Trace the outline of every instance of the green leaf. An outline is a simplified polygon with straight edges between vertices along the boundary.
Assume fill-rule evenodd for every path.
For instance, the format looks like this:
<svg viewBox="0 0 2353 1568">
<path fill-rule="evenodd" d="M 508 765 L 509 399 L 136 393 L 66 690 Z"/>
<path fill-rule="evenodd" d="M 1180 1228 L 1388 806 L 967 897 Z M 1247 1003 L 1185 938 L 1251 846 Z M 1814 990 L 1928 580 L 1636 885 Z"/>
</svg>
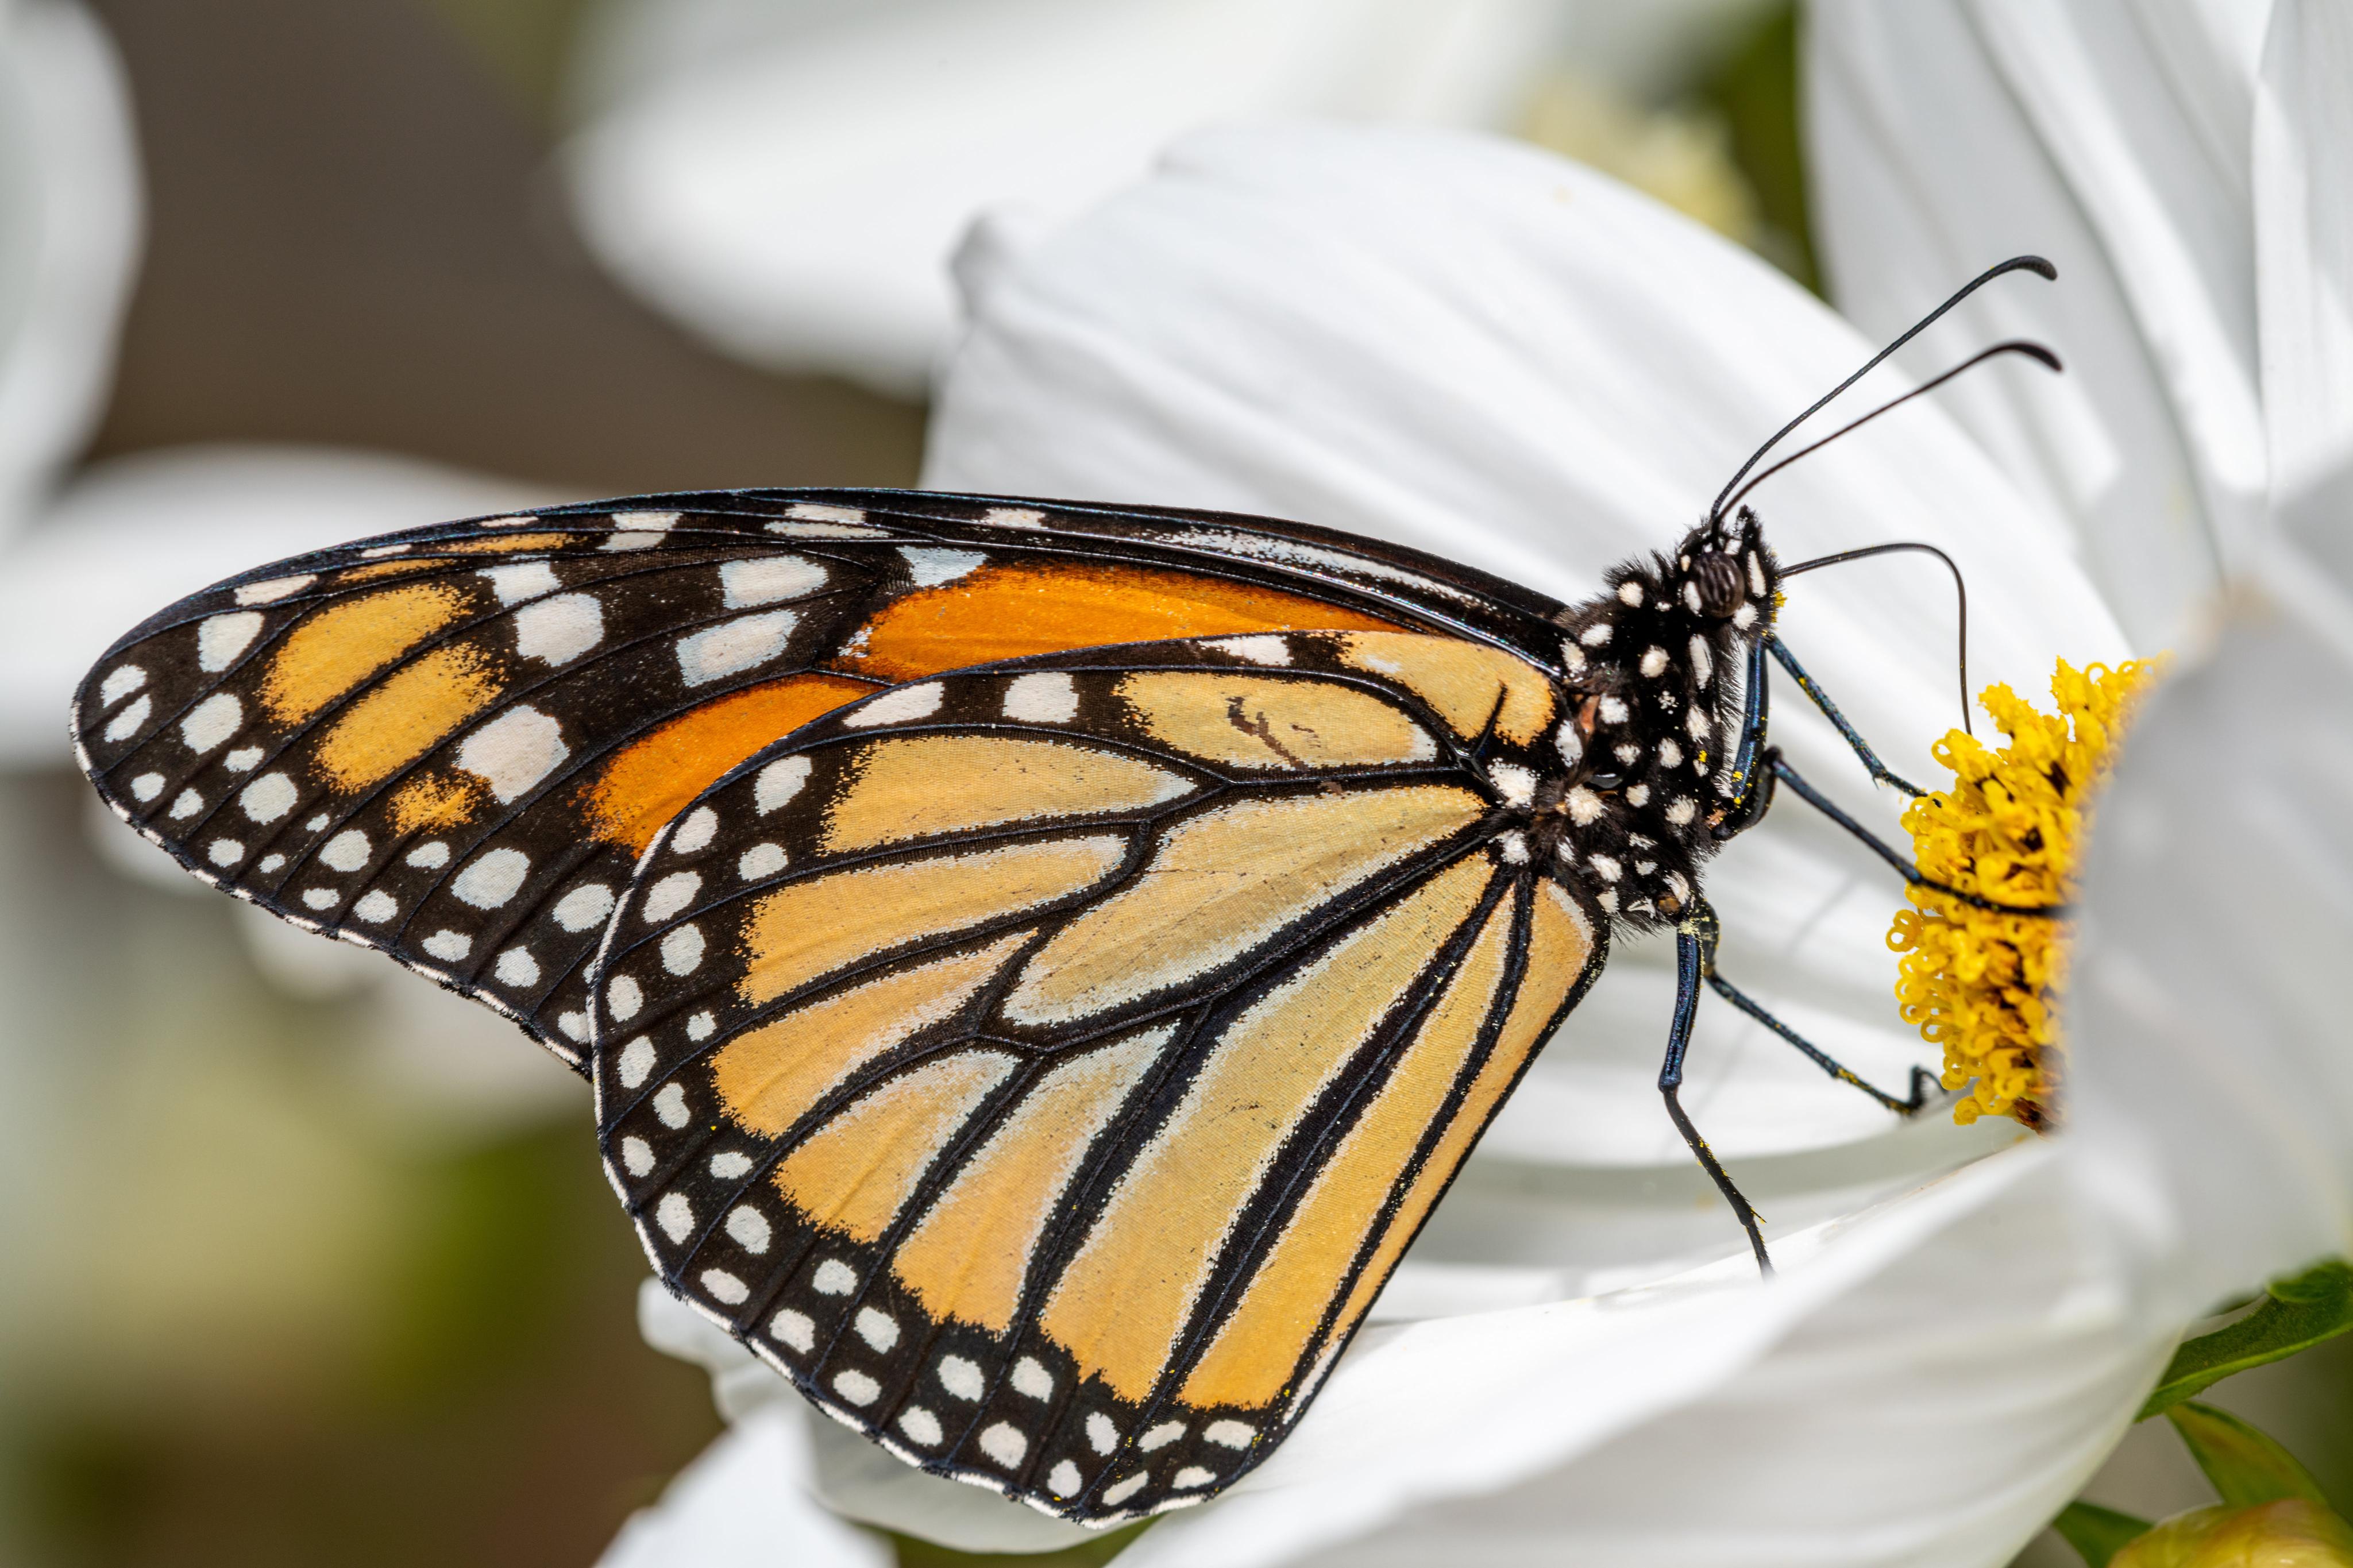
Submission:
<svg viewBox="0 0 2353 1568">
<path fill-rule="evenodd" d="M 2225 1504 L 2241 1510 L 2288 1498 L 2300 1498 L 2327 1509 L 2328 1501 L 2310 1474 L 2275 1440 L 2237 1417 L 2206 1405 L 2185 1401 L 2166 1414 Z"/>
<path fill-rule="evenodd" d="M 2088 1568 L 2106 1568 L 2112 1557 L 2124 1546 L 2150 1529 L 2150 1522 L 2131 1515 L 2078 1500 L 2071 1503 L 2052 1521 L 2052 1526 L 2083 1558 Z"/>
<path fill-rule="evenodd" d="M 2254 1311 L 2240 1321 L 2181 1344 L 2136 1419 L 2146 1419 L 2164 1412 L 2225 1377 L 2295 1353 L 2353 1329 L 2353 1265 L 2333 1259 L 2306 1272 L 2273 1282 Z"/>
</svg>

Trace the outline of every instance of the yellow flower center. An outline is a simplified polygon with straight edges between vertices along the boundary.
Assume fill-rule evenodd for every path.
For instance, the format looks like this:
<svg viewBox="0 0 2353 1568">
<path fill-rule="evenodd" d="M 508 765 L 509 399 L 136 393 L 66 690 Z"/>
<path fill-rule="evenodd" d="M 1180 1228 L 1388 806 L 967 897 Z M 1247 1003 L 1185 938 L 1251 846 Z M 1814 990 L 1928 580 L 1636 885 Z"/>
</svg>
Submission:
<svg viewBox="0 0 2353 1568">
<path fill-rule="evenodd" d="M 1956 774 L 1952 788 L 1918 797 L 1903 816 L 1922 873 L 1951 888 L 2013 906 L 2048 906 L 2071 901 L 2087 807 L 2108 771 L 2137 700 L 2164 661 L 2152 658 L 2078 670 L 2061 660 L 2051 684 L 2059 715 L 2043 714 L 2001 684 L 1986 689 L 1979 701 L 2009 742 L 1996 751 L 1960 731 L 1949 731 L 1932 753 Z M 2065 922 L 2046 917 L 1982 910 L 1916 885 L 1906 893 L 1913 906 L 1895 914 L 1887 944 L 1902 956 L 1895 990 L 1902 1017 L 1944 1053 L 1943 1086 L 1969 1090 L 1953 1114 L 1964 1125 L 1986 1114 L 2007 1115 L 2038 1131 L 2054 1125 L 2064 1068 L 2057 1013 L 2066 971 Z"/>
</svg>

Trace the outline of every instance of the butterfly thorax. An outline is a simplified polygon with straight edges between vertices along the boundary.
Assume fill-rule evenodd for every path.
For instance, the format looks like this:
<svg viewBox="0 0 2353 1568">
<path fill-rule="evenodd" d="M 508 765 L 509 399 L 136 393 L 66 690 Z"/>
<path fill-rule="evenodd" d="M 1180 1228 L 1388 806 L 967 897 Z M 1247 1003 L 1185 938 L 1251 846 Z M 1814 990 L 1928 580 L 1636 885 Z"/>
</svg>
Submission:
<svg viewBox="0 0 2353 1568">
<path fill-rule="evenodd" d="M 1714 851 L 1737 785 L 1726 755 L 1737 736 L 1744 674 L 1751 649 L 1772 630 L 1778 568 L 1754 513 L 1744 509 L 1736 520 L 1706 521 L 1688 533 L 1672 553 L 1624 562 L 1606 574 L 1607 591 L 1556 615 L 1564 631 L 1564 719 L 1555 733 L 1562 767 L 1537 781 L 1528 803 L 1532 852 L 1583 889 L 1606 915 L 1640 930 L 1672 921 L 1693 903 L 1700 866 Z"/>
</svg>

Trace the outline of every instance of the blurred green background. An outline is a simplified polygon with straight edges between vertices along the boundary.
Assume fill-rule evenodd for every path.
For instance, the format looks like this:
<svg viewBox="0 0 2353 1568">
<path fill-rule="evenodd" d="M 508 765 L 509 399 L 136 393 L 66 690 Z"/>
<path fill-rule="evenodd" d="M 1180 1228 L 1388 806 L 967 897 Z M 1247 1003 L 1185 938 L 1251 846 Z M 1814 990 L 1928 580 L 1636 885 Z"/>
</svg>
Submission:
<svg viewBox="0 0 2353 1568">
<path fill-rule="evenodd" d="M 18 1121 L 40 1134 L 16 1151 L 0 1224 L 11 1279 L 0 1311 L 0 1560 L 39 1565 L 585 1564 L 719 1430 L 702 1373 L 645 1348 L 633 1323 L 642 1258 L 595 1164 L 585 1087 L 507 1029 L 405 974 L 342 970 L 251 912 L 105 847 L 80 781 L 63 769 L 0 771 L 0 1024 Z M 580 496 L 670 488 L 913 481 L 923 410 L 837 382 L 762 374 L 702 348 L 605 279 L 575 237 L 550 166 L 580 0 L 95 0 L 131 78 L 150 203 L 146 253 L 94 459 L 199 441 L 307 441 L 396 450 Z M 1795 24 L 1787 6 L 1728 7 L 1721 38 L 1647 96 L 1614 96 L 1564 65 L 1528 105 L 1523 132 L 1653 190 L 1813 283 L 1796 115 Z M 2217 1401 L 2269 1426 L 2353 1504 L 2352 1357 L 2326 1352 L 2223 1385 Z M 2205 1489 L 2162 1429 L 2139 1429 L 2091 1495 L 2150 1517 L 2207 1501 Z M 970 1560 L 902 1542 L 909 1564 Z M 2047 1539 L 2025 1561 L 2071 1561 Z"/>
</svg>

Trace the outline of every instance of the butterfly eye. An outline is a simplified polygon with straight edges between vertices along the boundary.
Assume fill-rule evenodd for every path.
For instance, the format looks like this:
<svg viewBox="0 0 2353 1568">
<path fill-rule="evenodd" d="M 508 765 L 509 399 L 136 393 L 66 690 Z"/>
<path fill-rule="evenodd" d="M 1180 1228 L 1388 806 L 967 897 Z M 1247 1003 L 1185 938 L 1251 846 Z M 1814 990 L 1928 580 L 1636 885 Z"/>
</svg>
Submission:
<svg viewBox="0 0 2353 1568">
<path fill-rule="evenodd" d="M 1709 616 L 1720 617 L 1731 615 L 1744 600 L 1745 593 L 1738 568 L 1729 556 L 1718 552 L 1701 555 L 1693 569 L 1692 579 L 1701 610 Z"/>
<path fill-rule="evenodd" d="M 1609 791 L 1619 789 L 1624 782 L 1622 774 L 1612 772 L 1592 773 L 1584 781 L 1588 788 L 1598 791 Z"/>
</svg>

